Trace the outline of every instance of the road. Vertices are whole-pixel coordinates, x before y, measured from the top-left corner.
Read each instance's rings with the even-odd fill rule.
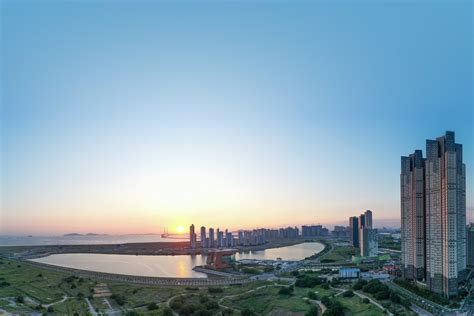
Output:
[[[91,303],[88,298],[85,298],[86,302],[87,303],[89,308],[89,312],[94,316],[97,316],[98,315],[96,311]]]
[[[450,310],[436,303],[430,301],[394,283],[390,281],[391,282],[386,282],[386,285],[390,287],[392,289],[396,291],[400,292],[404,294],[404,296],[405,296],[415,300],[414,301],[420,305],[425,309],[431,310],[435,310],[435,314],[440,314],[444,313],[451,312]]]

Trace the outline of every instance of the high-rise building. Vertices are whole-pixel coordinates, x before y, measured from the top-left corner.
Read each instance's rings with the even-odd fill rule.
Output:
[[[202,248],[206,248],[207,247],[206,242],[206,229],[203,225],[200,229],[200,236],[201,246]]]
[[[359,230],[364,227],[365,227],[365,214],[361,214],[360,216],[359,214]]]
[[[466,233],[467,237],[467,254],[466,263],[468,267],[473,268],[474,266],[474,223],[471,223],[466,227],[467,231]]]
[[[214,248],[215,247],[215,243],[214,230],[213,228],[209,228],[209,246],[210,248]]]
[[[425,210],[425,159],[423,159],[421,150],[417,150],[408,157],[401,157],[401,173],[400,177],[401,193],[401,242],[403,251],[401,255],[402,257],[402,275],[405,279],[412,280],[421,280],[425,279],[426,272],[425,267],[426,262],[425,253],[426,248],[425,241],[425,221],[426,217]]]
[[[374,257],[378,255],[378,247],[377,230],[372,228],[362,227],[360,231],[360,253],[362,257]]]
[[[373,228],[372,225],[372,212],[370,210],[366,210],[366,212],[364,214],[365,222],[364,227],[367,228]]]
[[[219,230],[218,228],[217,233],[217,244],[219,248],[225,247],[224,246],[224,232]]]
[[[193,223],[190,227],[190,247],[194,249],[195,247],[196,249],[196,240],[195,227]]]
[[[447,132],[444,136],[431,140],[426,140],[426,159],[422,158],[421,151],[417,151],[409,157],[402,157],[401,184],[402,248],[402,262],[405,279],[419,279],[424,277],[429,290],[449,297],[458,295],[458,285],[466,276],[466,210],[465,165],[463,161],[461,144],[456,144],[454,132]]]
[[[359,247],[359,230],[358,217],[354,216],[349,218],[349,224],[350,230],[349,234],[350,242],[353,247]]]

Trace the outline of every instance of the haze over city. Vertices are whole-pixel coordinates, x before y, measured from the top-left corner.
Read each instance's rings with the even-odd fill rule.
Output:
[[[425,140],[455,130],[456,140],[464,146],[463,158],[467,168],[467,222],[474,221],[473,178],[474,155],[472,56],[472,12],[460,4],[432,3],[428,9],[419,2],[372,4],[286,3],[260,4],[243,2],[187,4],[168,2],[117,3],[61,2],[30,3],[2,1],[2,75],[1,90],[1,189],[0,234],[127,233],[161,233],[164,228],[180,233],[192,223],[232,229],[311,224],[348,224],[349,217],[369,209],[377,214],[374,226],[400,227],[400,157],[420,148],[425,152]]]

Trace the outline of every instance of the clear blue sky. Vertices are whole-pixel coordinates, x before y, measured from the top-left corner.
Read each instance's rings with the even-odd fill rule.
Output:
[[[297,224],[347,222],[347,217],[372,208],[376,226],[399,218],[399,188],[400,156],[425,147],[425,139],[439,137],[447,130],[455,130],[457,141],[464,145],[464,158],[468,172],[468,219],[473,217],[473,66],[472,1],[404,1],[388,2],[316,1],[312,2],[272,1],[153,2],[131,1],[2,1],[1,96],[2,172],[0,233],[55,233],[75,231],[124,232],[159,231],[163,228],[193,223],[235,228]]]

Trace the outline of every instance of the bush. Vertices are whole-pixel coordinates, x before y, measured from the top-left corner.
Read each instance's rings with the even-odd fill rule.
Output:
[[[297,270],[293,271],[290,273],[294,276],[298,276],[299,275],[299,271]]]
[[[245,309],[241,310],[241,316],[253,316],[257,314],[252,310],[253,309],[248,308],[243,308]]]
[[[317,293],[316,293],[313,291],[308,291],[307,296],[310,299],[314,300],[318,300],[318,296]]]
[[[321,285],[321,288],[328,290],[330,288],[329,284],[325,283]]]
[[[189,286],[185,288],[185,290],[192,291],[197,291],[200,289],[197,287],[189,287]]]
[[[295,286],[300,287],[307,288],[311,288],[317,285],[319,285],[325,282],[327,280],[326,279],[318,277],[306,275],[303,276],[298,278],[295,283]]]
[[[116,294],[113,294],[111,297],[112,299],[116,301],[117,304],[121,306],[125,304],[126,301],[124,296]]]
[[[392,291],[390,294],[390,300],[395,303],[398,304],[402,303],[401,302],[401,299],[399,295]]]
[[[329,307],[332,303],[331,298],[328,296],[323,296],[321,300],[322,304],[323,304],[327,307]]]
[[[361,301],[365,304],[369,304],[370,302],[371,301],[367,298],[365,298]]]
[[[346,291],[341,295],[344,297],[353,297],[354,295],[353,291],[349,290],[347,291]]]
[[[150,303],[147,305],[147,309],[150,310],[155,310],[159,308],[159,307],[155,302],[151,302],[153,303]]]
[[[165,307],[163,310],[162,314],[165,316],[173,316],[173,312],[169,307]]]
[[[224,289],[223,288],[209,287],[208,290],[209,293],[220,293],[224,292]]]
[[[282,295],[288,295],[288,296],[293,294],[293,289],[294,291],[293,287],[289,286],[291,287],[281,287],[278,293]]]
[[[205,303],[205,308],[208,310],[214,310],[219,309],[219,306],[217,302],[215,301],[209,301]]]
[[[319,314],[319,310],[316,306],[312,306],[309,311],[305,313],[305,316],[318,316]]]
[[[16,302],[22,304],[24,303],[24,297],[23,296],[19,296],[17,297],[16,298]]]
[[[328,316],[337,316],[344,315],[344,309],[342,305],[339,301],[332,301],[332,302],[328,308],[324,313],[323,315]]]
[[[54,310],[53,306],[49,306],[47,309],[48,314],[49,313],[53,313],[54,311]]]

